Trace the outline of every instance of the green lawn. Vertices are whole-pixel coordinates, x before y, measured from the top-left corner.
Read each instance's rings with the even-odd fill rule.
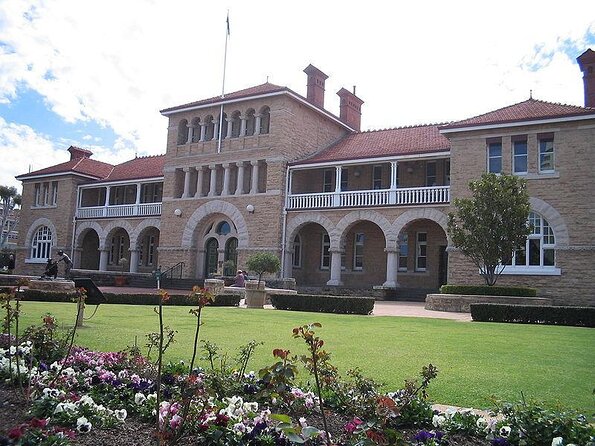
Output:
[[[285,348],[297,354],[305,353],[305,345],[291,337],[292,328],[309,322],[320,322],[324,326],[317,331],[341,372],[358,367],[368,376],[385,384],[386,391],[401,388],[404,379],[416,377],[422,366],[430,362],[439,368],[438,378],[430,385],[429,394],[433,402],[480,408],[490,407],[490,395],[509,401],[519,400],[521,390],[526,397],[553,404],[557,403],[592,414],[594,410],[595,364],[595,330],[586,328],[486,323],[468,323],[437,319],[358,316],[216,307],[207,307],[204,311],[200,338],[210,340],[234,357],[239,346],[253,339],[264,342],[264,346],[259,347],[249,368],[255,370],[272,362],[272,348]],[[102,305],[95,316],[79,331],[77,343],[92,349],[116,352],[133,344],[136,336],[140,345],[145,343],[145,333],[157,330],[157,317],[152,306]],[[176,341],[167,352],[167,359],[190,361],[195,318],[188,314],[189,307],[164,307],[165,324],[177,330]],[[21,326],[36,324],[44,313],[51,312],[63,325],[72,326],[75,314],[75,304],[24,302]],[[95,307],[88,307],[88,316]]]

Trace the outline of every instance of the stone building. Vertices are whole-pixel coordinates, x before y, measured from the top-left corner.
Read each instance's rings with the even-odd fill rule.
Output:
[[[592,173],[595,158],[595,52],[588,50],[577,59],[585,84],[585,107],[558,104],[532,99],[465,120],[441,125],[422,125],[374,131],[360,131],[362,99],[344,88],[339,91],[340,109],[338,117],[324,108],[326,74],[311,65],[304,70],[307,76],[306,97],[284,87],[267,83],[233,93],[161,110],[169,120],[166,155],[134,159],[114,167],[91,159],[88,151],[71,147],[71,161],[17,177],[23,181],[22,237],[19,242],[19,265],[26,265],[23,272],[36,272],[46,256],[58,249],[74,252],[75,268],[105,271],[118,270],[120,259],[126,258],[133,273],[181,265],[185,276],[198,280],[243,266],[248,255],[258,251],[271,251],[282,259],[282,277],[294,277],[299,287],[334,286],[396,289],[398,294],[435,290],[443,283],[483,283],[476,268],[449,244],[445,226],[452,199],[469,195],[468,182],[485,172],[510,173],[527,178],[531,204],[529,219],[534,228],[524,249],[517,252],[498,283],[537,286],[540,295],[552,297],[556,303],[595,304],[595,280],[590,272],[595,261],[595,180]]]

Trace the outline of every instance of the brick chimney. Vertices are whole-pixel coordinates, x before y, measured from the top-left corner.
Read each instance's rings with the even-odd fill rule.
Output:
[[[311,64],[303,70],[307,75],[307,100],[313,104],[321,108],[324,108],[325,80],[329,77]]]
[[[585,107],[591,107],[595,108],[595,51],[588,49],[576,59],[583,74]]]
[[[361,125],[361,106],[364,102],[355,95],[355,85],[353,94],[344,88],[343,88],[336,93],[340,98],[340,119],[345,123],[357,131],[360,131]]]
[[[71,155],[70,160],[84,158],[89,158],[91,157],[93,153],[91,151],[74,146],[70,146],[68,150],[69,151]]]

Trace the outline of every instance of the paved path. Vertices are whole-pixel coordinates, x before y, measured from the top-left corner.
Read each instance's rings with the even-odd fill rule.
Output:
[[[373,316],[395,316],[414,317],[437,318],[447,319],[467,322],[472,320],[469,313],[444,312],[438,311],[431,311],[424,308],[424,302],[385,301],[376,301],[373,312]],[[143,288],[124,287],[103,286],[99,289],[107,293],[134,294],[156,293],[157,291],[153,289]],[[177,295],[185,295],[189,293],[189,290],[166,289],[170,294]],[[272,309],[272,306],[266,305],[265,309]]]

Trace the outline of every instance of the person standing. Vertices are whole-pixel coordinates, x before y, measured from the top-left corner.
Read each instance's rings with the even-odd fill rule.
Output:
[[[10,254],[8,262],[8,273],[11,274],[12,274],[14,269],[15,269],[15,258],[13,254]]]
[[[59,249],[58,254],[60,257],[59,261],[63,261],[65,264],[64,278],[70,278],[70,272],[73,265],[73,263],[68,255],[66,254],[61,250],[60,251]]]

